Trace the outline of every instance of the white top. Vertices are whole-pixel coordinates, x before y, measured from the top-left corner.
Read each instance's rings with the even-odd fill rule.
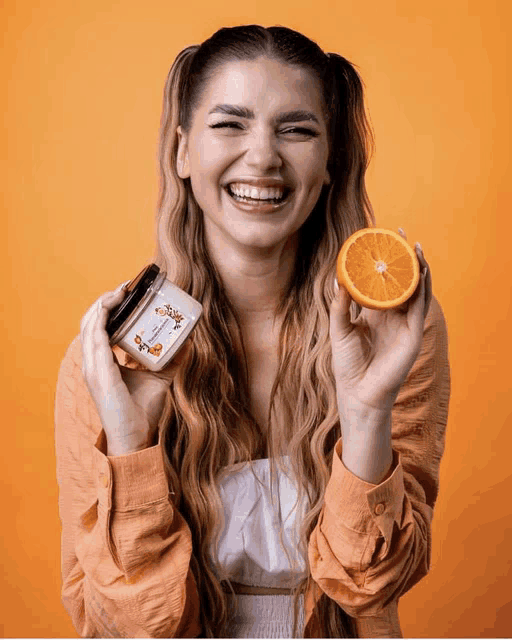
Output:
[[[224,508],[225,527],[220,536],[218,553],[219,561],[231,580],[243,584],[255,586],[293,588],[307,575],[305,562],[298,549],[299,531],[305,512],[305,505],[295,505],[297,498],[297,489],[289,463],[289,456],[281,456],[281,460],[286,472],[276,465],[277,481],[274,486],[272,501],[270,486],[270,459],[259,459],[252,461],[253,470],[247,461],[226,467],[220,475],[218,485]],[[283,527],[283,545],[280,540],[281,523]]]

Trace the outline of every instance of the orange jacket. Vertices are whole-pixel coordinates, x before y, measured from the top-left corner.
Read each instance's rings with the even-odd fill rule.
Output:
[[[62,601],[81,637],[197,637],[200,633],[198,591],[189,563],[192,549],[190,529],[181,514],[174,507],[164,471],[162,445],[120,456],[106,456],[106,436],[81,372],[81,346],[77,336],[68,349],[59,372],[55,404],[57,475],[59,486],[59,511],[62,524]],[[439,303],[434,296],[426,320],[421,351],[401,389],[393,410],[392,427],[395,469],[379,486],[364,482],[347,470],[341,461],[341,439],[337,442],[322,512],[309,541],[309,559],[314,585],[305,597],[306,637],[320,637],[314,606],[323,591],[354,618],[359,637],[401,637],[397,607],[399,598],[429,571],[433,507],[438,493],[438,476],[448,412],[450,385],[446,323]],[[122,363],[124,353],[114,348]]]

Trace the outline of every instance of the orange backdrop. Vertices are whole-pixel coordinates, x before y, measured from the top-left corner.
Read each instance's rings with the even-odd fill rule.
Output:
[[[3,120],[0,136],[5,250],[0,253],[5,278],[3,311],[5,338],[1,384],[3,398],[2,497],[2,612],[3,636],[77,637],[60,600],[60,539],[55,472],[53,405],[57,368],[86,308],[102,293],[134,275],[153,256],[153,221],[157,192],[156,150],[163,83],[173,59],[183,47],[200,42],[219,27],[244,23],[283,24],[305,32],[326,50],[338,52],[357,63],[364,80],[378,147],[369,174],[369,190],[380,227],[405,227],[410,242],[420,241],[432,269],[434,290],[444,310],[449,330],[453,388],[439,498],[434,518],[432,572],[401,601],[400,609],[404,635],[417,637],[504,636],[511,635],[512,481],[509,471],[512,440],[510,365],[511,361],[510,210],[510,72],[510,47],[505,29],[511,17],[506,1],[316,0],[261,0],[252,7],[234,0],[217,3],[195,0],[181,3],[159,0],[4,1],[0,11],[4,45],[1,59]]]

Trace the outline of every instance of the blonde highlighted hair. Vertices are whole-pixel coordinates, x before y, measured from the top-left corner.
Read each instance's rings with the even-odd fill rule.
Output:
[[[266,56],[310,71],[321,81],[330,139],[328,168],[331,179],[300,231],[294,276],[280,303],[279,368],[272,390],[267,426],[269,456],[272,462],[285,452],[298,479],[299,503],[306,497],[308,507],[300,529],[301,551],[306,561],[308,577],[295,588],[294,636],[298,635],[298,596],[305,592],[311,578],[307,558],[307,541],[318,520],[330,474],[334,443],[341,437],[329,334],[329,307],[335,293],[334,279],[337,254],[344,240],[354,231],[376,223],[365,189],[364,178],[371,152],[372,136],[365,113],[362,82],[353,65],[337,54],[325,54],[313,41],[288,28],[249,25],[220,29],[201,45],[184,48],[172,65],[165,85],[159,151],[161,181],[157,215],[157,249],[154,262],[167,271],[169,278],[203,304],[203,315],[192,335],[192,347],[169,390],[165,409],[160,421],[160,431],[165,450],[167,474],[176,505],[189,524],[193,541],[192,568],[200,593],[202,621],[205,637],[223,637],[228,619],[227,596],[213,570],[209,549],[215,548],[222,526],[223,509],[217,484],[220,471],[228,465],[265,456],[261,429],[249,412],[249,384],[246,360],[241,362],[237,353],[245,353],[239,319],[225,292],[221,277],[207,251],[202,213],[194,197],[189,179],[182,180],[177,173],[177,125],[187,131],[203,90],[219,66],[232,60],[246,60]],[[324,594],[318,604],[323,637],[354,637],[349,616]],[[275,408],[278,397],[285,421],[279,421]],[[353,303],[353,318],[361,310]]]

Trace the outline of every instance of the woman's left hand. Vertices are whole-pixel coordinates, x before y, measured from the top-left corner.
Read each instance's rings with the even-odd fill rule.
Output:
[[[423,336],[424,324],[432,295],[432,282],[429,268],[420,246],[416,244],[416,251],[420,264],[420,281],[414,295],[400,307],[381,311],[364,308],[355,322],[351,322],[350,315],[351,298],[343,285],[333,301],[330,312],[330,335],[332,348],[333,370],[336,382],[340,413],[374,410],[390,412],[402,385],[420,350]],[[406,239],[405,231],[398,229],[402,236]]]

